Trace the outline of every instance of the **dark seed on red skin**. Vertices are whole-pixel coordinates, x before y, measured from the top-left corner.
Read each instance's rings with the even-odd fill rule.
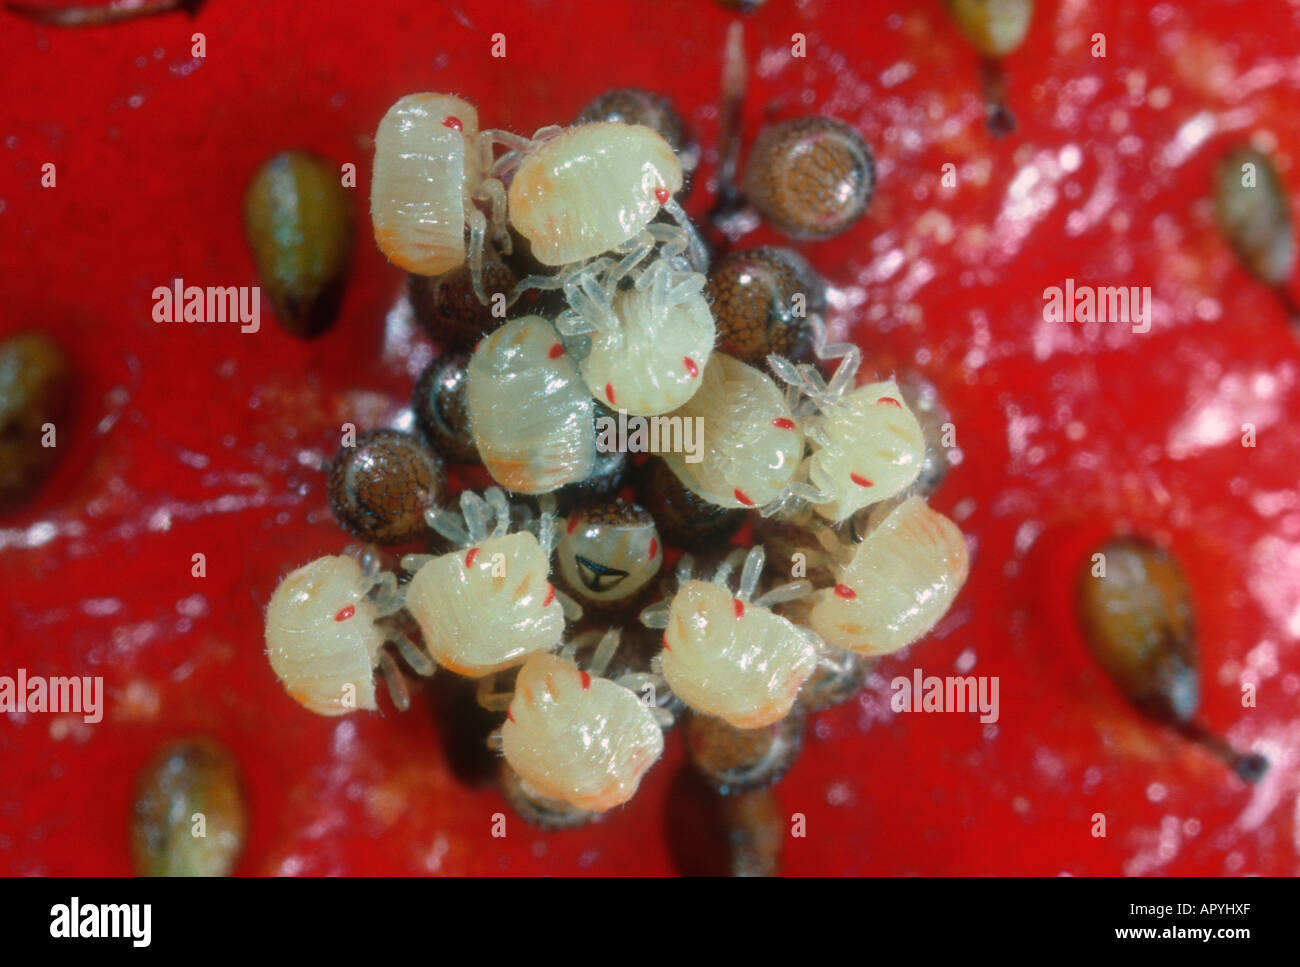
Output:
[[[465,399],[469,353],[460,352],[437,357],[427,367],[417,383],[413,394],[412,407],[418,426],[439,454],[451,462],[464,463],[479,463],[479,458],[469,426],[467,405]]]
[[[620,122],[648,127],[660,134],[676,154],[683,167],[683,185],[678,194],[679,200],[689,195],[695,170],[698,165],[700,153],[699,148],[681,116],[668,98],[639,88],[613,88],[599,95],[582,108],[575,119],[575,123],[608,122]]]
[[[144,876],[227,876],[233,871],[245,841],[247,818],[237,763],[227,750],[210,739],[181,741],[164,747],[144,768],[137,779],[130,833],[131,860],[137,873]],[[195,813],[203,814],[203,836],[194,835]]]
[[[487,305],[480,303],[473,289],[470,271],[467,265],[440,276],[429,277],[414,275],[409,276],[410,299],[415,317],[428,336],[446,348],[471,350],[480,339],[506,322],[506,317],[493,316],[494,295],[503,294],[508,298],[517,281],[515,273],[493,253],[484,252],[483,285],[489,301]]]
[[[652,458],[639,469],[637,485],[639,503],[648,510],[655,520],[661,534],[670,541],[688,548],[694,548],[705,542],[715,542],[725,539],[740,526],[744,519],[744,510],[718,507],[686,488],[668,466],[660,458]]]
[[[1221,738],[1210,733],[1196,718],[1200,705],[1200,670],[1190,591],[1177,561],[1159,546],[1141,537],[1121,536],[1102,543],[1089,556],[1079,574],[1077,587],[1079,615],[1088,648],[1127,699],[1148,717],[1174,727],[1224,760],[1245,782],[1256,782],[1268,770],[1268,760],[1261,755],[1236,752]],[[1105,575],[1093,575],[1104,564]],[[1095,553],[1103,557],[1094,563]]]
[[[327,331],[336,321],[346,280],[351,268],[356,229],[351,198],[342,184],[339,166],[306,152],[292,150],[275,156],[259,167],[244,196],[244,227],[261,284],[282,327],[300,338],[313,338]]]
[[[331,508],[341,526],[356,537],[380,544],[397,544],[427,535],[429,529],[424,517],[425,511],[443,502],[446,492],[446,479],[439,456],[429,445],[416,436],[391,429],[379,429],[359,434],[354,447],[341,447],[331,466],[328,487]]]
[[[1248,271],[1258,279],[1275,286],[1283,286],[1293,274],[1296,261],[1296,251],[1290,207],[1284,187],[1270,157],[1248,148],[1239,148],[1226,155],[1217,165],[1214,177],[1216,216],[1220,231]]]
[[[725,795],[749,792],[769,787],[778,781],[796,760],[802,745],[805,712],[797,702],[784,719],[765,727],[754,729],[738,729],[717,718],[693,713],[687,722],[686,743],[690,760],[710,786]]]
[[[60,451],[58,443],[68,441],[71,428],[63,423],[70,410],[72,384],[70,364],[59,344],[43,332],[33,331],[14,335],[0,343],[0,513],[17,507],[32,498],[52,469]],[[55,446],[45,446],[45,424],[53,424]]]
[[[717,262],[709,273],[706,294],[711,304],[718,332],[719,348],[746,363],[761,369],[766,367],[768,355],[773,353],[797,361],[808,360],[810,353],[810,333],[807,316],[826,312],[825,285],[806,260],[793,250],[774,247],[762,247],[732,253]]]
[[[746,163],[745,192],[750,203],[773,228],[795,239],[823,239],[843,232],[861,217],[871,197],[875,180],[873,156],[864,140],[852,127],[837,119],[814,115],[782,122],[765,127],[756,139]]]

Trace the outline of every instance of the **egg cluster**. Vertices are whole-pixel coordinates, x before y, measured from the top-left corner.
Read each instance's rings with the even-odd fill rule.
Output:
[[[823,285],[810,264],[793,250],[771,247],[729,253],[716,260],[680,203],[700,154],[670,103],[643,91],[619,89],[594,100],[570,127],[546,127],[529,138],[481,126],[475,106],[447,94],[414,94],[398,100],[379,124],[370,204],[376,243],[391,262],[410,273],[410,304],[441,352],[416,386],[412,408],[419,433],[373,430],[339,451],[329,473],[330,500],[341,525],[372,545],[425,541],[429,547],[387,570],[377,550],[323,557],[286,576],[271,598],[265,628],[270,663],[292,697],[320,715],[377,708],[373,671],[380,668],[399,707],[408,701],[397,655],[419,676],[441,668],[476,681],[479,704],[504,716],[489,742],[504,754],[503,790],[520,813],[546,827],[568,826],[628,801],[664,749],[664,732],[689,713],[692,756],[707,778],[725,792],[776,780],[797,753],[804,712],[848,699],[862,685],[870,659],[904,648],[929,632],[950,607],[968,572],[967,547],[957,526],[925,503],[946,468],[931,395],[892,379],[859,380],[859,348],[826,341]],[[871,152],[854,129],[827,117],[774,124],[758,137],[744,180],[746,202],[775,228],[795,238],[828,238],[858,220],[875,186]],[[680,433],[653,434],[645,456],[611,449],[597,427],[615,417],[700,428],[688,450]],[[450,502],[446,464],[481,465],[495,485]]]

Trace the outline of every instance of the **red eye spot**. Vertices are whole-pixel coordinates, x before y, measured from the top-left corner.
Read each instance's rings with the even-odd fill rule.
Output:
[[[692,378],[698,376],[699,369],[695,361],[689,357],[684,357],[683,361],[688,374]]]
[[[553,359],[551,360],[557,359],[564,354],[565,350],[562,344],[557,342],[550,349],[548,353],[548,358]]]
[[[842,598],[849,600],[857,597],[856,592],[851,588],[842,584],[837,584],[834,589],[835,593]]]
[[[579,521],[579,517],[576,513],[570,517],[566,529],[566,534],[570,534],[577,528]]]
[[[355,614],[355,607],[349,604],[343,608],[333,617],[336,622],[341,622],[352,618]]]
[[[671,196],[669,190],[664,187],[659,187],[655,189],[654,194],[657,202],[661,205],[666,204]]]
[[[744,604],[738,597],[733,600],[733,608],[736,618],[739,619],[743,618],[745,609]]]
[[[442,124],[447,127],[459,131],[463,131],[463,125],[460,119],[452,115],[448,115],[442,120]]]
[[[863,487],[870,487],[874,486],[873,482],[866,478],[856,473],[850,473],[850,479],[856,484]]]
[[[555,589],[553,585],[548,583],[548,591],[543,603],[543,607],[549,606],[555,598]]]
[[[888,397],[883,397],[875,401],[879,404],[885,404],[894,406],[901,409],[902,407],[901,403],[896,399]]]
[[[796,429],[796,425],[794,421],[788,418],[781,417],[772,420],[772,425],[775,427],[786,430],[792,430]]]
[[[468,569],[472,567],[474,561],[480,550],[478,547],[472,547],[467,553],[465,559],[465,567]]]
[[[530,303],[537,303],[541,297],[541,292],[535,289],[529,289],[526,295],[527,298]]]
[[[584,670],[578,670],[581,678],[581,684],[584,691],[589,689],[591,681],[591,676]]]
[[[746,506],[753,506],[754,502],[751,498],[739,489],[737,487],[733,492],[736,499]]]
[[[511,723],[516,722],[513,716],[512,709],[508,707],[507,712],[507,717]]]
[[[657,553],[658,549],[658,544],[657,540],[652,538],[649,550],[648,560],[653,560]]]
[[[662,639],[662,644],[665,651],[671,651],[668,641],[666,632],[665,632]]]
[[[607,383],[605,387],[605,394],[610,404],[615,404],[615,397],[614,390],[611,383]]]

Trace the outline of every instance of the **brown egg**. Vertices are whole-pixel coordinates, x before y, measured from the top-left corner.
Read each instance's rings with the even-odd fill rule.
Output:
[[[61,434],[66,442],[69,428],[59,423],[68,414],[72,383],[70,365],[61,347],[45,332],[31,331],[12,336],[0,343],[0,512],[14,508],[31,499],[52,468],[59,452],[58,443]]]
[[[439,356],[431,362],[419,379],[413,392],[412,407],[418,426],[438,452],[451,462],[470,463],[480,462],[469,426],[465,394],[469,354],[462,352]]]
[[[691,762],[709,784],[723,794],[743,793],[765,788],[777,782],[794,763],[801,748],[806,714],[797,703],[785,718],[768,726],[754,729],[738,729],[718,718],[692,713],[687,723],[687,749]]]
[[[808,116],[770,125],[760,132],[750,152],[745,171],[745,192],[750,202],[774,229],[796,239],[824,239],[845,231],[862,215],[872,195],[875,177],[873,156],[860,134],[843,121],[823,116]]]
[[[443,501],[446,491],[445,475],[438,455],[427,443],[413,435],[390,429],[378,429],[359,434],[354,446],[341,448],[334,458],[329,475],[328,490],[332,510],[340,525],[359,538],[381,544],[401,543],[429,534],[424,512]]]
[[[826,305],[824,284],[805,258],[788,248],[761,247],[731,253],[716,263],[709,273],[706,291],[715,318],[720,349],[752,366],[765,369],[768,355],[774,353],[796,361],[807,361],[810,350],[809,314],[824,314]]]
[[[468,264],[439,276],[427,277],[413,274],[409,276],[409,293],[415,317],[430,338],[447,348],[471,350],[482,337],[506,322],[506,314],[494,314],[494,305],[504,306],[504,302],[494,297],[501,295],[508,299],[518,279],[514,273],[494,252],[484,251],[483,286],[489,301],[487,305],[481,304],[474,291]]]

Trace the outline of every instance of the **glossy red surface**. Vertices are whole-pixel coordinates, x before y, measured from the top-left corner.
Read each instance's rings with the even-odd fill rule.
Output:
[[[744,121],[747,141],[764,118],[822,111],[854,123],[877,153],[879,188],[866,218],[840,239],[801,247],[832,284],[833,325],[866,347],[871,368],[919,367],[948,398],[963,456],[936,499],[972,540],[973,575],[938,634],[885,661],[859,700],[815,717],[804,753],[777,791],[785,812],[806,814],[807,838],[786,840],[784,870],[804,873],[1300,873],[1300,507],[1295,478],[1300,431],[1287,415],[1300,399],[1297,347],[1277,298],[1243,274],[1215,230],[1207,192],[1212,163],[1227,146],[1254,136],[1275,152],[1288,182],[1300,141],[1295,9],[1283,4],[1042,2],[1025,45],[1006,60],[1018,132],[998,143],[985,132],[974,57],[934,2],[861,3],[773,0],[745,26],[753,70]],[[61,466],[35,503],[0,522],[0,674],[103,674],[109,699],[103,724],[50,715],[7,715],[0,727],[0,872],[126,874],[131,778],[161,741],[200,731],[225,741],[245,768],[252,822],[241,873],[675,873],[708,845],[680,838],[696,802],[677,735],[634,801],[596,827],[543,835],[512,819],[504,840],[489,835],[499,793],[456,778],[425,696],[408,713],[317,719],[284,696],[263,658],[261,612],[280,575],[348,542],[329,517],[319,463],[333,452],[341,422],[376,425],[396,416],[429,349],[396,312],[403,280],[363,235],[339,326],[313,344],[289,338],[263,309],[262,330],[152,322],[151,289],[178,276],[197,286],[255,283],[240,223],[240,193],[259,161],[283,148],[304,147],[359,167],[356,212],[365,226],[372,131],[388,104],[411,90],[453,90],[478,104],[483,123],[524,132],[568,117],[605,86],[637,83],[672,95],[701,135],[711,176],[722,41],[732,16],[707,0],[647,2],[274,4],[211,0],[195,22],[178,15],[81,31],[37,27],[0,12],[0,328],[43,325],[65,341],[81,373],[74,423],[60,430]],[[1203,716],[1211,727],[1275,760],[1265,781],[1248,789],[1207,754],[1136,716],[1087,655],[1071,615],[1071,583],[1090,541],[1118,526],[1169,540],[1195,589],[1204,665]],[[1000,721],[984,726],[971,714],[892,714],[888,679],[913,670],[999,676]],[[1041,292],[1069,277],[1096,285],[1151,285],[1155,320],[1145,335],[1123,325],[1044,323]],[[793,32],[806,33],[808,58],[790,58]],[[1240,707],[1244,682],[1258,684],[1258,708]],[[57,188],[39,186],[42,163],[57,165]],[[192,32],[206,34],[206,59],[190,57]],[[192,554],[206,554],[207,578],[191,578]],[[506,58],[489,56],[493,33],[506,34]],[[1106,34],[1107,57],[1089,56],[1094,32]],[[1245,422],[1258,428],[1255,449],[1238,442]],[[1091,836],[1095,812],[1108,816],[1106,839]],[[939,184],[946,162],[956,164],[958,187]]]

